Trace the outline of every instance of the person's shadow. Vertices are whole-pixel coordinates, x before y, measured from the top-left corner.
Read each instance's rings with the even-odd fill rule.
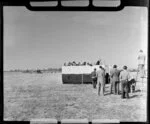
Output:
[[[105,95],[105,96],[110,95],[112,94],[110,92],[106,92]]]
[[[138,95],[134,95],[130,96],[130,99],[140,96]]]
[[[136,93],[137,92],[141,92],[141,90],[140,89],[133,91]]]

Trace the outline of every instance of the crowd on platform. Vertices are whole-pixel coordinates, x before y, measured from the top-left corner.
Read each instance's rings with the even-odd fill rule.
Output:
[[[82,63],[81,62],[77,62],[73,61],[73,62],[64,63],[64,66],[82,66],[87,65],[91,66],[96,65],[100,65],[100,60],[97,61],[97,62],[93,64],[89,62],[86,62],[86,61]]]

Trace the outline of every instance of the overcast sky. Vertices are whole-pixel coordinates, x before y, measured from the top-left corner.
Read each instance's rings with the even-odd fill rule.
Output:
[[[54,67],[61,67],[64,62],[74,61],[79,62],[87,61],[90,62],[96,62],[100,58],[104,59],[106,64],[111,65],[116,64],[121,67],[124,65],[126,65],[132,68],[137,68],[137,56],[140,49],[143,49],[146,54],[147,50],[147,9],[145,8],[132,7],[124,8],[124,10],[117,12],[33,12],[28,10],[24,7],[4,7],[4,70],[15,69],[32,69]]]

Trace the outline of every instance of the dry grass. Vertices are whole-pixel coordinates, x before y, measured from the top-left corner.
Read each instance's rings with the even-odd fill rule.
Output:
[[[37,74],[17,73],[11,72],[13,73],[4,73],[4,116],[5,120],[29,120],[35,118],[55,118],[59,120],[64,119],[71,119],[88,118],[89,120],[94,119],[118,119],[121,121],[146,121],[146,83],[148,82],[144,82],[144,87],[142,92],[136,92],[132,94],[130,92],[130,100],[122,100],[120,95],[109,95],[109,85],[106,85],[106,96],[102,97],[97,95],[97,91],[92,88],[91,84],[62,84],[61,78],[61,74],[55,74],[49,73]],[[137,90],[140,86],[140,82],[137,83]]]

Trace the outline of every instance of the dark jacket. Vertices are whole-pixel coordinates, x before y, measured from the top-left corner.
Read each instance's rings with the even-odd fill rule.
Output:
[[[95,72],[94,70],[91,74],[92,79],[93,78],[96,78],[97,76],[96,70]]]

